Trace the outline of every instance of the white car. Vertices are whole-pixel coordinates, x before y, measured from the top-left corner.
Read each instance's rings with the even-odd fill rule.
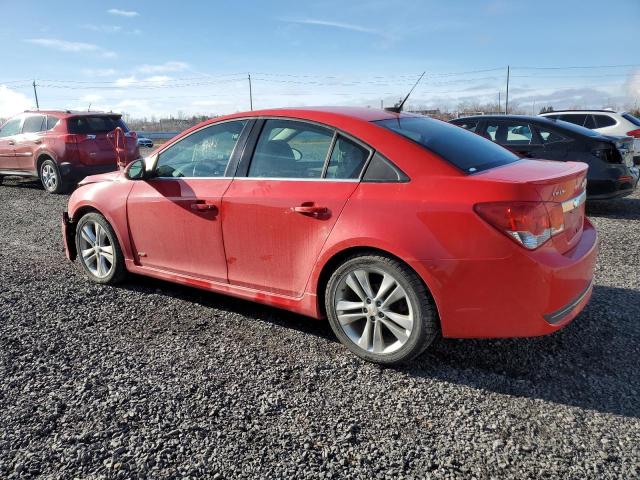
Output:
[[[599,132],[605,135],[618,136],[629,136],[634,137],[634,161],[636,165],[640,164],[640,119],[639,119],[627,112],[617,112],[610,110],[562,110],[539,114],[542,116],[560,120],[576,124]]]

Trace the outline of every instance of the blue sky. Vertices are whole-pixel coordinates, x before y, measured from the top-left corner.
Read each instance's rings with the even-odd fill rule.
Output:
[[[428,73],[412,98],[412,105],[455,109],[459,103],[497,101],[498,91],[504,100],[507,64],[513,66],[510,87],[510,100],[527,109],[550,103],[557,107],[633,107],[640,98],[640,57],[637,52],[640,29],[640,0],[593,1],[378,1],[213,1],[209,2],[119,1],[11,2],[1,0],[0,39],[5,47],[0,52],[0,116],[6,116],[34,105],[30,81],[37,80],[41,108],[98,108],[124,111],[136,117],[184,113],[220,114],[249,108],[247,73],[252,73],[255,108],[295,105],[341,104],[378,106],[391,104],[406,92],[422,70]],[[610,66],[633,65],[628,67],[539,69],[534,67]]]

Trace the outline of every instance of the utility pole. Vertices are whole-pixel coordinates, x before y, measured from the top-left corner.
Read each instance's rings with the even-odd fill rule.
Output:
[[[253,107],[252,92],[252,86],[250,73],[248,73],[249,92],[250,98],[250,110],[253,111]]]
[[[499,90],[498,95],[498,112],[502,111],[501,110],[501,93]]]
[[[381,99],[380,102],[380,108],[383,109],[384,109],[383,104],[383,99]]]
[[[532,116],[535,116],[535,99],[533,100],[532,111]]]
[[[508,109],[509,91],[509,85],[510,71],[510,67],[508,64],[507,71],[507,76],[506,91],[505,110],[505,115],[509,114],[508,113]]]
[[[36,104],[37,110],[39,110],[39,103],[37,94],[36,83],[34,78],[33,85],[34,93]]]

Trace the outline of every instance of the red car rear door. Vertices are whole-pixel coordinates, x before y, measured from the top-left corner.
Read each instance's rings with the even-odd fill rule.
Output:
[[[142,266],[220,282],[227,282],[227,271],[221,224],[221,198],[231,182],[226,170],[246,121],[240,120],[211,125],[194,132],[174,143],[160,152],[155,167],[156,177],[146,180],[136,181],[127,200],[127,212],[130,232],[136,259]]]
[[[357,187],[361,170],[370,153],[368,149],[356,145],[357,151],[349,158],[355,162],[344,168],[339,165],[338,137],[331,129],[306,122],[282,119],[265,120],[260,133],[253,141],[256,146],[252,155],[246,155],[235,178],[223,198],[223,231],[227,256],[229,283],[269,292],[296,297],[301,296],[320,252],[347,200]],[[250,141],[246,150],[251,150],[252,146]]]

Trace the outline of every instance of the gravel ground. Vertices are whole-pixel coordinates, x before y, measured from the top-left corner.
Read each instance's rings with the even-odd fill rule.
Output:
[[[640,381],[638,371],[640,328],[640,195],[588,209],[602,236],[594,297],[584,312],[565,330],[544,338],[512,340],[439,340],[429,351],[408,367],[387,370],[352,357],[334,338],[327,324],[258,305],[136,276],[118,288],[93,285],[84,278],[78,266],[64,260],[58,222],[68,197],[47,195],[34,183],[5,180],[0,195],[0,478],[188,478],[631,478],[640,476]]]

